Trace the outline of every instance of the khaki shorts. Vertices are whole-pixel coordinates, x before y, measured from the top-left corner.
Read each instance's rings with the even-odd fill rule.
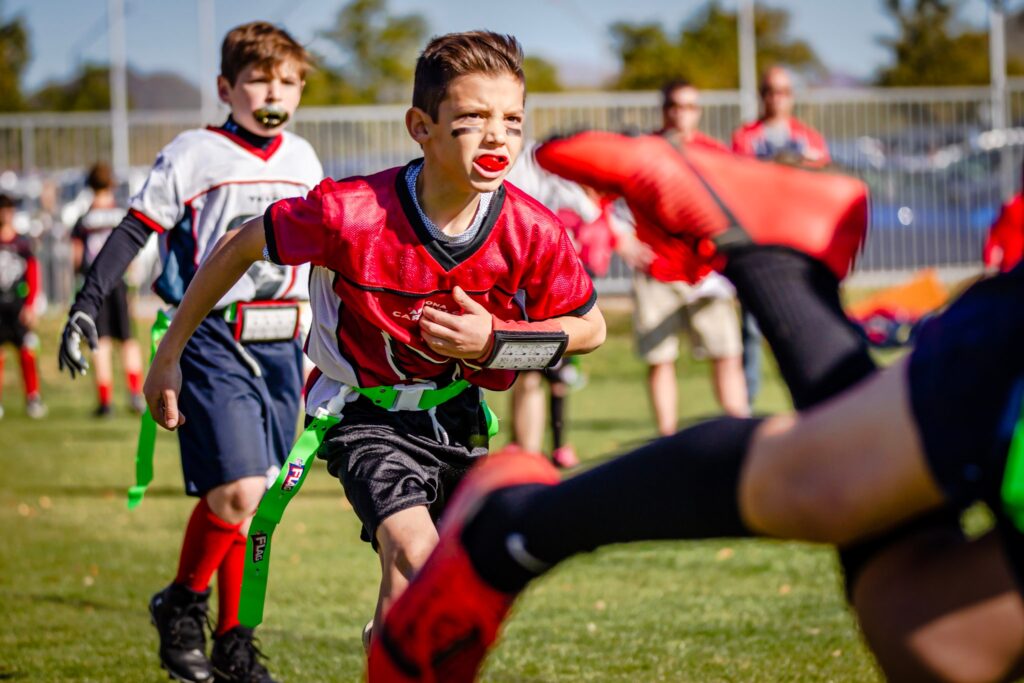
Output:
[[[666,283],[638,273],[634,278],[634,328],[638,355],[649,365],[655,365],[674,362],[679,358],[679,334],[685,332],[690,338],[693,356],[699,359],[709,358],[716,359],[740,356],[742,352],[742,342],[735,300],[731,298],[707,298],[693,299],[692,286],[682,282]]]

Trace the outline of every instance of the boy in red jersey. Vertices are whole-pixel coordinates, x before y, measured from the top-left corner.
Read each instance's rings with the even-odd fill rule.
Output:
[[[33,331],[36,320],[35,302],[40,288],[38,263],[29,240],[19,235],[14,226],[15,204],[11,197],[0,193],[0,385],[2,385],[3,357],[2,345],[9,343],[17,347],[23,376],[26,415],[35,420],[46,416],[47,410],[40,397],[36,352],[37,342]],[[3,418],[3,406],[0,402],[0,418]]]
[[[600,345],[606,331],[593,288],[568,238],[552,212],[502,179],[521,150],[525,91],[521,49],[515,38],[484,31],[436,37],[417,61],[412,107],[406,113],[407,130],[424,151],[423,159],[367,177],[324,181],[304,199],[283,200],[223,239],[196,275],[156,355],[145,388],[147,400],[158,423],[171,430],[185,422],[177,407],[180,388],[179,355],[189,336],[217,300],[256,260],[265,259],[278,264],[311,263],[310,296],[314,319],[306,351],[317,367],[307,386],[307,411],[312,417],[321,407],[342,418],[327,434],[319,453],[340,481],[382,563],[382,577],[376,619],[381,617],[437,543],[435,522],[454,486],[486,448],[488,435],[480,389],[509,389],[518,370],[549,367],[564,353],[585,353]]]

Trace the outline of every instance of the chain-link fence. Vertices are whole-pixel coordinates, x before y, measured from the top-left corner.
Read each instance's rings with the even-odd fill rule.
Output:
[[[983,239],[1003,200],[1020,185],[1021,162],[1024,155],[1024,81],[1011,81],[1006,98],[1008,128],[992,131],[992,91],[987,88],[813,90],[798,94],[797,116],[821,131],[828,141],[836,165],[864,179],[871,187],[872,230],[856,272],[862,277],[889,281],[925,265],[951,269],[977,268]],[[404,105],[300,109],[293,129],[314,144],[327,173],[336,177],[371,172],[402,163],[419,152],[404,127]],[[104,113],[0,115],[0,170],[40,172],[51,177],[78,177],[94,161],[111,157],[110,116]],[[660,126],[659,94],[650,92],[535,94],[528,97],[527,134],[535,139],[583,129],[650,131]],[[134,112],[129,115],[131,164],[142,172],[176,133],[201,124],[196,112]],[[726,143],[741,122],[738,92],[704,92],[702,128]],[[603,291],[625,291],[629,285],[628,273],[618,261],[600,285]]]

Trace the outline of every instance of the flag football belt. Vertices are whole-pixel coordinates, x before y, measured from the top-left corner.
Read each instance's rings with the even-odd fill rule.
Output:
[[[344,397],[344,391],[335,410],[321,408],[293,446],[277,478],[263,496],[250,525],[246,548],[246,556],[238,615],[239,621],[247,627],[254,628],[262,622],[269,570],[272,536],[288,504],[297,493],[308,474],[311,465],[329,429],[340,422],[340,413]]]
[[[389,411],[414,410],[430,410],[456,397],[471,385],[467,380],[460,379],[444,387],[438,388],[432,383],[424,383],[405,385],[368,387],[353,387],[356,392],[367,398],[376,405]]]
[[[263,300],[259,301],[240,301],[232,304],[224,309],[224,318],[232,327],[235,340],[244,343],[288,341],[297,338],[300,327],[300,314],[298,302],[291,300]]]
[[[296,442],[276,479],[262,498],[251,524],[247,540],[246,556],[238,615],[239,620],[245,627],[254,628],[262,622],[269,572],[271,543],[274,532],[287,506],[302,485],[329,429],[340,422],[343,409],[349,393],[354,391],[368,398],[375,404],[390,411],[407,410],[430,411],[460,394],[471,385],[467,380],[458,380],[442,388],[437,388],[432,384],[384,386],[366,388],[345,386],[326,406],[318,409],[316,415]],[[498,419],[483,400],[489,438],[493,438],[498,433]]]
[[[156,423],[147,406],[141,417],[135,464],[136,476],[136,483],[128,489],[128,509],[133,509],[141,503],[147,488],[153,479],[154,465],[153,466],[156,434]],[[158,344],[170,326],[171,318],[167,312],[160,310],[151,329],[150,338],[150,362],[152,363]]]
[[[1010,441],[1001,488],[1001,494],[1004,510],[1019,531],[1024,532],[1024,378],[1017,383],[1012,396],[1010,417],[1015,419],[1012,435]]]

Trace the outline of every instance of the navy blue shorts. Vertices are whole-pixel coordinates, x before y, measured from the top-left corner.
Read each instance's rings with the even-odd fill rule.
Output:
[[[229,323],[212,314],[203,321],[185,347],[181,358],[182,384],[179,406],[187,421],[178,431],[186,490],[189,495],[201,496],[213,488],[245,477],[266,475],[270,469],[283,464],[294,441],[299,417],[302,379],[302,352],[298,341],[240,344],[235,341]]]
[[[1019,581],[1024,588],[1024,537],[1004,516],[1000,492],[1012,428],[1018,413],[1024,376],[1024,264],[1009,273],[975,284],[941,315],[923,325],[908,367],[911,405],[930,469],[952,505],[961,508],[982,500],[993,510]]]

